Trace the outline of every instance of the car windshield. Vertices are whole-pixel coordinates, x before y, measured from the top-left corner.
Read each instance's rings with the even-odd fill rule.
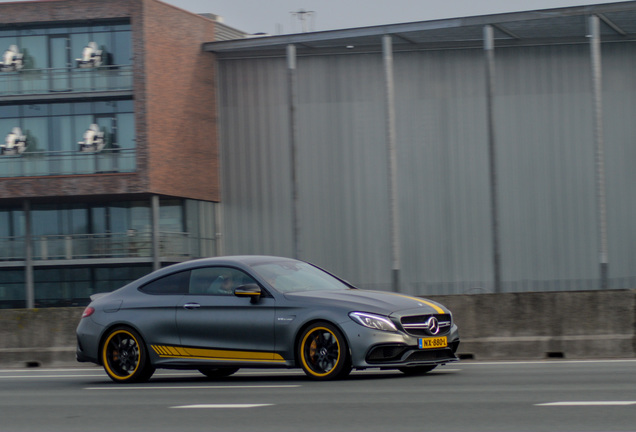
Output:
[[[321,290],[322,291],[345,290],[352,288],[329,274],[309,264],[303,262],[287,261],[279,261],[256,265],[252,268],[261,276],[273,287],[278,291],[284,293]]]

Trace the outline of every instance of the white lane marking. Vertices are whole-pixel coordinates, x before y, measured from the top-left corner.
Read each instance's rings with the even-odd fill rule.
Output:
[[[264,407],[269,406],[273,406],[273,404],[198,404],[194,405],[190,405],[178,406],[169,407],[176,409],[234,409]]]
[[[537,406],[623,406],[636,405],[636,401],[565,401],[561,402],[553,402],[549,403],[535,404]]]
[[[579,363],[583,364],[588,363],[625,363],[636,362],[634,359],[613,359],[611,360],[543,360],[521,361],[477,361],[469,360],[461,361],[461,366],[468,365],[484,366],[501,365],[515,365],[538,364],[574,364]]]
[[[5,369],[0,369],[0,373],[30,372],[92,372],[96,370],[103,370],[100,368],[95,367],[83,368],[43,368],[35,367],[33,368],[27,368]]]
[[[98,387],[87,387],[83,390],[169,390],[184,389],[188,390],[203,389],[258,389],[281,388],[295,388],[302,387],[299,385],[220,385],[198,386],[194,385],[190,386],[154,386],[150,385],[148,386],[120,386]]]
[[[96,377],[103,378],[107,376],[105,374],[93,375],[88,375],[85,374],[81,375],[39,375],[35,376],[31,375],[20,375],[0,376],[0,379],[31,379],[52,378],[98,378]]]
[[[39,374],[35,375],[12,375],[0,376],[0,379],[23,379],[58,378],[103,378],[108,376],[104,373],[76,374],[70,374],[48,375],[43,375]],[[192,376],[194,373],[175,373],[173,374],[165,374],[155,375],[158,377],[175,377]]]

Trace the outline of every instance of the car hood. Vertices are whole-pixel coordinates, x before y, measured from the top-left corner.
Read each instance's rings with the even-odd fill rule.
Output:
[[[439,304],[427,299],[395,293],[357,289],[337,291],[314,291],[290,293],[285,294],[286,299],[294,301],[300,301],[324,305],[332,305],[335,307],[343,307],[348,308],[352,311],[368,312],[389,315],[396,313],[408,311],[408,315],[415,314],[445,314],[450,313],[446,308]]]

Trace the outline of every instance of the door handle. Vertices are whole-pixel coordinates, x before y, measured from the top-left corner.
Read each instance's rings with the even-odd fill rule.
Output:
[[[197,303],[186,303],[183,307],[188,310],[197,309],[201,307],[201,305]]]

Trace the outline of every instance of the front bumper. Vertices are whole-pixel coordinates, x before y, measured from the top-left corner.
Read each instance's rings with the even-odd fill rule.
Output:
[[[460,360],[455,355],[460,341],[457,327],[453,324],[450,330],[445,335],[448,343],[448,347],[433,349],[419,349],[419,338],[407,334],[403,332],[391,332],[372,330],[352,322],[343,324],[343,329],[348,338],[349,345],[351,349],[352,366],[359,369],[370,368],[381,368],[386,369],[416,366],[439,365]]]

